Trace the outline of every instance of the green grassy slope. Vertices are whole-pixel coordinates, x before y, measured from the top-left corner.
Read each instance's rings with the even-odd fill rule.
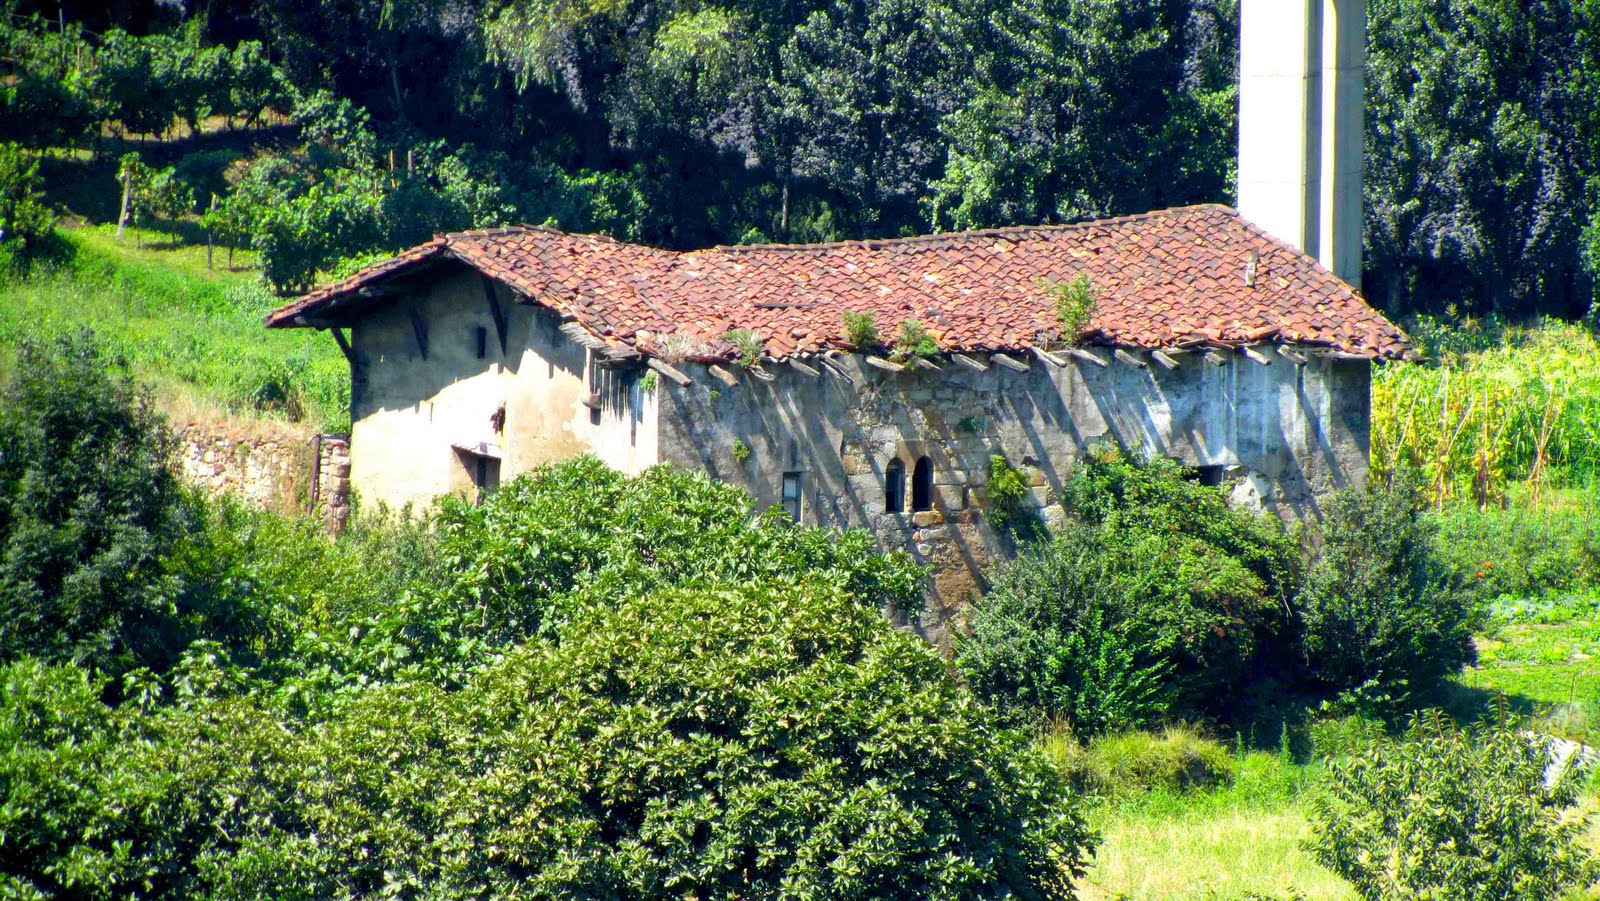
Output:
[[[329,336],[307,331],[268,331],[261,326],[262,316],[277,304],[248,269],[252,261],[246,253],[235,254],[235,270],[225,269],[226,251],[217,252],[217,270],[207,269],[204,246],[186,245],[160,233],[148,231],[138,238],[130,231],[118,242],[110,225],[58,230],[61,248],[53,260],[37,263],[28,272],[0,277],[0,351],[7,359],[21,340],[84,328],[93,329],[107,345],[127,359],[136,375],[152,387],[165,406],[174,411],[207,410],[230,415],[268,416],[303,421],[315,428],[338,432],[348,429],[348,375],[345,362]]]

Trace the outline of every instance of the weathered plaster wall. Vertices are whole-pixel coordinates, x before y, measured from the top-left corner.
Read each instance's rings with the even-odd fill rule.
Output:
[[[513,303],[509,293],[496,289],[506,316],[506,346],[502,351],[482,278],[462,268],[441,276],[415,297],[401,299],[365,317],[352,331],[351,345],[359,367],[352,380],[351,480],[362,501],[400,506],[462,489],[466,475],[457,447],[476,448],[500,456],[502,481],[544,463],[591,451],[618,469],[633,473],[657,461],[654,399],[638,387],[638,376],[591,366],[588,352],[560,332],[557,316],[533,305]],[[487,329],[487,357],[477,358],[476,329]],[[425,360],[417,340],[417,321],[426,330],[428,350]],[[598,395],[597,410],[582,404],[591,394]],[[500,432],[493,423],[500,409],[505,411]]]
[[[1194,466],[1223,466],[1238,499],[1259,504],[1291,518],[1316,516],[1318,498],[1338,487],[1363,483],[1367,472],[1368,364],[1313,358],[1300,367],[1285,360],[1266,366],[1235,355],[1220,367],[1190,353],[1176,370],[1114,363],[1106,369],[1078,361],[1060,369],[1035,361],[1025,373],[993,366],[982,373],[947,361],[939,372],[922,369],[896,374],[869,367],[857,357],[836,358],[848,377],[830,372],[817,378],[780,365],[770,383],[742,373],[738,388],[723,385],[699,367],[687,367],[696,380],[690,387],[661,383],[661,458],[679,466],[696,467],[749,489],[762,505],[779,503],[783,472],[803,472],[806,522],[836,527],[869,527],[885,549],[906,548],[936,569],[929,610],[920,624],[925,633],[940,641],[977,585],[977,575],[1002,549],[1002,539],[983,520],[990,456],[1000,451],[1034,483],[1033,498],[1047,518],[1072,466],[1097,442],[1110,441],[1134,451],[1170,456]],[[923,514],[885,512],[884,471],[897,456],[910,471],[924,454],[934,465],[934,510]],[[743,463],[732,454],[736,438],[753,450]]]

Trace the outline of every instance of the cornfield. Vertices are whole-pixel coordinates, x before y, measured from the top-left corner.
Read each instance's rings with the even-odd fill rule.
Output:
[[[1502,344],[1484,349],[1448,355],[1437,365],[1398,364],[1379,369],[1373,382],[1372,461],[1374,474],[1381,477],[1404,465],[1421,471],[1432,499],[1439,506],[1454,500],[1470,500],[1480,506],[1504,503],[1509,487],[1524,486],[1533,502],[1550,489],[1593,485],[1600,480],[1600,345],[1587,329],[1562,323],[1546,323],[1536,328],[1507,330]]]

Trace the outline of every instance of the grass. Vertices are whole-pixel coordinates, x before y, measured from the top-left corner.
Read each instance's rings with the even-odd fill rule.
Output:
[[[260,320],[277,302],[250,272],[206,269],[204,247],[185,246],[175,235],[137,248],[131,234],[118,243],[111,225],[58,230],[58,251],[23,274],[0,275],[0,362],[8,362],[21,340],[92,328],[106,346],[127,360],[135,376],[152,388],[164,409],[178,413],[209,411],[225,416],[268,417],[300,422],[328,431],[348,430],[348,376],[345,362],[330,338],[310,331],[267,331]],[[251,261],[236,255],[236,265]]]
[[[1159,735],[1120,736],[1091,743],[1087,749],[1053,734],[1041,737],[1041,745],[1091,795],[1090,820],[1103,838],[1088,875],[1078,883],[1079,895],[1089,901],[1136,899],[1155,901],[1214,901],[1260,896],[1283,899],[1302,896],[1310,901],[1345,901],[1356,897],[1348,885],[1315,862],[1301,846],[1313,827],[1304,813],[1308,793],[1317,791],[1325,770],[1321,760],[1341,756],[1381,726],[1351,718],[1314,724],[1307,737],[1311,753],[1300,756],[1236,748],[1230,752],[1183,726]],[[1502,599],[1494,605],[1488,629],[1478,639],[1480,662],[1462,674],[1445,705],[1460,718],[1469,719],[1493,708],[1495,695],[1504,695],[1513,710],[1532,718],[1536,729],[1600,745],[1600,591],[1580,590],[1521,600]],[[1183,788],[1181,778],[1150,778],[1140,773],[1182,771],[1181,761],[1208,759],[1216,772],[1216,754],[1231,754],[1230,779],[1201,788]],[[1595,818],[1583,841],[1600,853],[1600,817]],[[1116,767],[1131,773],[1134,788],[1109,789],[1119,782]],[[1600,812],[1600,796],[1592,795],[1582,805],[1592,816]]]

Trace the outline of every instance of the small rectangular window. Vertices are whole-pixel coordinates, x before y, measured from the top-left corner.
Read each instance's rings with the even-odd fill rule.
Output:
[[[794,522],[799,522],[802,514],[802,474],[798,472],[785,472],[782,478],[782,504],[785,510]]]
[[[475,343],[476,357],[483,360],[487,355],[487,329],[484,327],[476,327],[474,331],[475,333]]]
[[[1200,485],[1211,487],[1219,486],[1223,483],[1224,466],[1201,466],[1195,468],[1195,479]]]

